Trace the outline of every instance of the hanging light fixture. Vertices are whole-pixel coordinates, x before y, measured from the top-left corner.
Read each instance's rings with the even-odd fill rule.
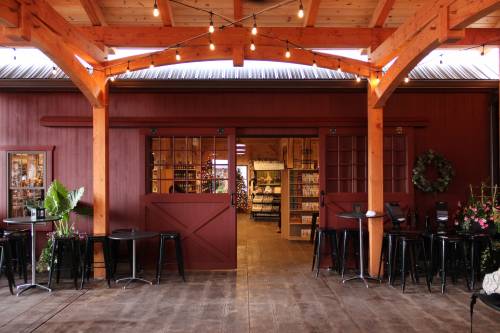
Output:
[[[409,83],[410,79],[407,75],[404,79],[404,83]]]
[[[250,49],[251,51],[255,51],[256,50],[256,46],[253,40],[253,39],[251,40]]]
[[[289,43],[287,39],[286,44],[286,49],[285,56],[286,58],[290,58],[291,56],[291,54],[289,48]]]
[[[153,13],[154,17],[158,17],[160,13],[157,2],[157,0],[154,0]]]
[[[127,63],[126,73],[129,74],[130,72],[130,59]]]
[[[178,50],[176,50],[176,52],[175,57],[176,61],[180,61],[181,59],[181,58],[180,54]]]
[[[304,16],[304,10],[303,5],[301,0],[300,1],[299,9],[297,15],[299,18],[303,18]]]
[[[312,66],[313,68],[317,68],[317,64],[315,59],[315,55],[313,52],[313,59]]]
[[[56,76],[57,72],[57,70],[56,66],[53,66],[52,71],[52,75],[55,76]]]
[[[215,31],[215,29],[213,21],[213,14],[214,13],[210,12],[210,21],[209,30],[208,28],[209,33],[214,33]]]
[[[113,83],[115,80],[115,76],[113,75],[114,76],[110,76],[110,79]]]
[[[152,57],[151,60],[149,67],[151,69],[155,67],[155,65]]]
[[[17,59],[16,52],[16,48],[12,48],[13,52],[13,60],[16,61]]]
[[[485,55],[485,46],[483,43],[482,48],[480,55],[483,56]]]
[[[254,22],[251,32],[252,35],[257,35],[257,29],[256,16],[257,15],[253,14],[253,18]]]
[[[340,65],[341,61],[342,60],[338,59],[338,63],[337,72],[340,73],[342,72],[341,67],[341,63]]]
[[[212,51],[216,50],[215,49],[215,44],[211,41],[213,40],[209,39],[209,49]]]
[[[361,77],[357,74],[354,76],[356,77],[356,81],[357,83],[361,82]]]

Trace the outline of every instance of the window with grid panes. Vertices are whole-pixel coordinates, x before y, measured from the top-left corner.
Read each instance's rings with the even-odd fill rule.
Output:
[[[362,193],[367,192],[367,139],[366,135],[336,135],[327,137],[326,144],[326,159],[327,193]],[[407,148],[407,142],[405,135],[384,135],[384,192],[408,192]]]
[[[214,137],[189,137],[151,137],[148,142],[150,154],[148,164],[148,176],[149,192],[154,193],[193,193],[228,193],[228,138]]]

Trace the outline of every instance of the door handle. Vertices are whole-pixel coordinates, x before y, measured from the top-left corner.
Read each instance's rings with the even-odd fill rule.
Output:
[[[325,207],[325,192],[323,189],[320,193],[320,205],[321,207]]]
[[[235,207],[235,193],[231,193],[230,198],[231,196],[231,206],[234,207]]]

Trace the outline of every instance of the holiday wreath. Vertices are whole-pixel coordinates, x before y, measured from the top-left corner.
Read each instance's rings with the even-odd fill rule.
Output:
[[[431,150],[429,150],[417,157],[413,171],[412,181],[415,186],[422,191],[428,193],[444,192],[450,183],[454,175],[454,171],[450,162],[441,155]],[[437,172],[437,178],[433,181],[426,178],[426,171],[429,166],[435,167]]]

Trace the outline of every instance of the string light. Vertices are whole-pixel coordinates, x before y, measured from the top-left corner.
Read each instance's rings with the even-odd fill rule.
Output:
[[[443,65],[443,54],[440,54],[440,62],[439,60],[440,65]]]
[[[126,73],[129,74],[130,72],[130,59],[127,64]]]
[[[111,76],[110,79],[113,83],[114,82],[116,77],[115,76]]]
[[[153,62],[153,57],[151,57],[151,62],[149,68],[151,69],[155,67],[154,60]]]
[[[317,68],[317,64],[315,59],[315,55],[313,52],[313,61],[312,66],[313,68]]]
[[[409,83],[410,79],[408,76],[404,78],[404,82],[407,83]]]
[[[215,31],[215,29],[213,21],[213,14],[214,13],[210,12],[210,21],[209,30],[208,28],[209,33],[214,33]]]
[[[215,50],[215,46],[211,39],[209,39],[209,48],[212,52],[213,51]]]
[[[178,50],[176,50],[176,54],[175,57],[176,61],[180,61],[181,59],[181,58],[180,54]]]
[[[483,56],[485,55],[485,46],[483,43],[482,48],[480,55],[481,53],[481,56]]]
[[[288,39],[286,42],[286,49],[285,56],[286,58],[290,58],[291,56],[291,52],[290,54]]]
[[[256,45],[254,43],[253,39],[251,40],[250,49],[251,51],[255,51],[256,49]]]
[[[342,72],[340,63],[340,59],[338,59],[338,64],[337,71],[338,73]]]
[[[154,0],[153,13],[154,17],[158,17],[160,13],[157,2],[157,0]]]
[[[13,59],[14,61],[17,60],[16,52],[16,48],[11,49],[13,50]]]
[[[254,22],[251,32],[252,35],[257,35],[257,29],[256,16],[257,15],[253,14],[253,18]]]
[[[299,9],[297,15],[299,18],[303,18],[304,16],[304,10],[303,5],[301,0],[300,2]]]
[[[356,80],[357,83],[361,82],[361,77],[357,74],[355,74]]]
[[[55,76],[56,76],[57,72],[57,70],[56,66],[53,66],[52,71],[52,75]]]

